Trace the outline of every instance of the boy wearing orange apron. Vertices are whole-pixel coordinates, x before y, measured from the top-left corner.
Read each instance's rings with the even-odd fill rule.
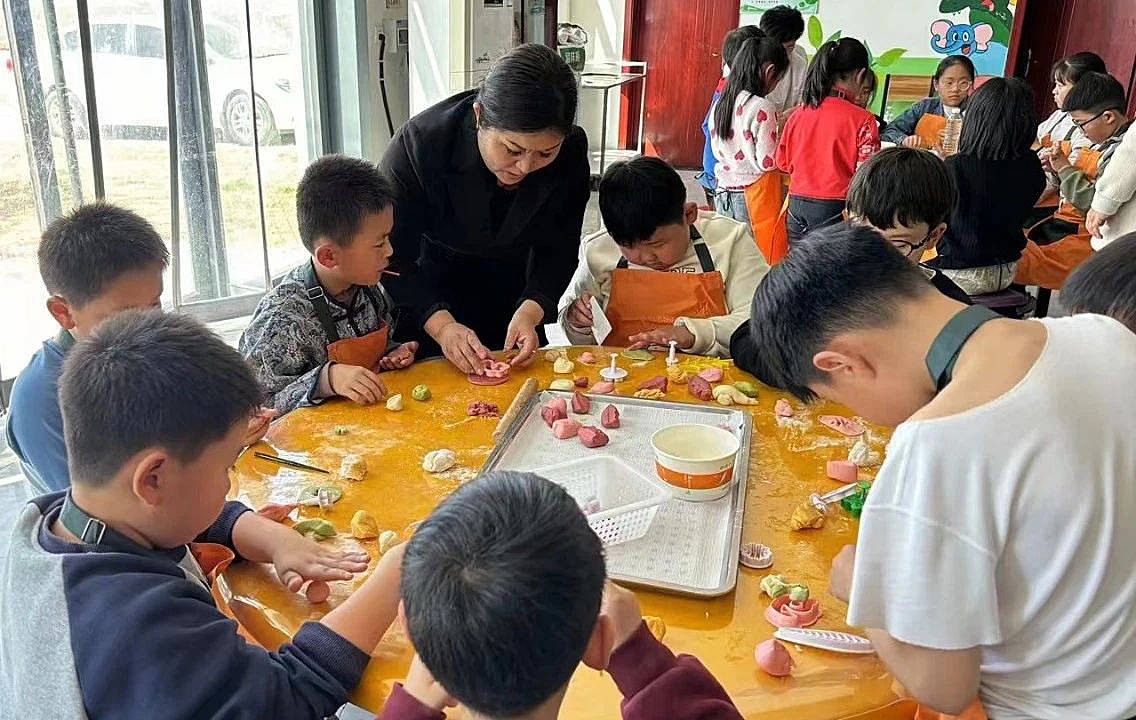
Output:
[[[730,336],[737,327],[748,319],[754,289],[769,268],[756,246],[747,225],[711,212],[700,212],[695,203],[687,203],[685,187],[677,173],[661,159],[642,157],[610,167],[600,186],[600,209],[607,230],[584,240],[579,263],[571,283],[559,304],[559,321],[573,344],[596,344],[591,301],[594,297],[613,329],[601,344],[620,347],[666,346],[673,339],[680,351],[728,358]]]

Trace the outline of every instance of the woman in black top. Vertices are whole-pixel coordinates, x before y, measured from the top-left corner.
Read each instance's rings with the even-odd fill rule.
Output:
[[[961,134],[958,154],[946,159],[946,163],[957,185],[959,197],[945,233],[938,245],[937,267],[971,296],[1001,291],[1011,284],[1026,241],[1022,226],[1045,187],[1045,177],[1040,161],[1031,149],[1037,124],[1032,91],[1024,81],[1016,78],[991,78],[971,96]]]
[[[536,328],[547,318],[556,318],[556,305],[576,267],[584,210],[589,197],[590,170],[585,132],[575,124],[578,85],[570,69],[556,53],[543,45],[524,45],[500,58],[480,89],[459,93],[413,117],[397,132],[381,163],[396,190],[392,269],[400,273],[383,282],[402,312],[398,339],[421,341],[426,355],[442,352],[462,372],[480,373],[490,347],[521,350],[514,363],[527,361],[539,346]]]

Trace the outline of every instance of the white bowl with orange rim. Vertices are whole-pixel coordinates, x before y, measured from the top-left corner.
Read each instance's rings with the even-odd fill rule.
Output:
[[[740,443],[735,434],[718,426],[699,424],[677,424],[661,428],[652,435],[651,443],[655,456],[657,474],[674,496],[681,499],[696,501],[715,500],[725,496],[734,483],[733,470]]]

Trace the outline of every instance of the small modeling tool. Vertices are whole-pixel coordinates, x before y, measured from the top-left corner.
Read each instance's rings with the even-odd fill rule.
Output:
[[[677,365],[678,361],[676,357],[676,351],[677,343],[674,339],[669,342],[669,353],[666,361],[667,367]]]
[[[619,382],[625,380],[629,373],[624,369],[617,367],[617,354],[612,353],[610,366],[601,370],[600,375],[606,380],[614,382]]]

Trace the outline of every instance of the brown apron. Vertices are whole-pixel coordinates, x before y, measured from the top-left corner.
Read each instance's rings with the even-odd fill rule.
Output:
[[[628,269],[627,259],[623,257],[612,272],[611,289],[605,313],[613,328],[604,344],[611,346],[627,346],[632,335],[664,327],[672,327],[678,317],[707,318],[727,315],[726,291],[723,276],[715,268],[710,252],[696,229],[691,226],[691,238],[702,269],[702,273],[685,273]]]
[[[788,251],[787,227],[785,218],[786,202],[786,175],[777,171],[767,171],[757,181],[746,188],[744,192],[748,214],[757,246],[770,266],[777,264]]]
[[[1042,221],[1031,227],[1027,234],[1032,233],[1035,228],[1053,220],[1060,220],[1077,226],[1076,232],[1055,242],[1042,245],[1028,239],[1016,272],[1015,283],[1059,290],[1070,273],[1092,254],[1091,235],[1084,225],[1085,213],[1066,201],[1062,200],[1053,216]],[[1080,151],[1074,166],[1091,180],[1097,180],[1101,150],[1087,148]]]
[[[364,287],[359,289],[373,305],[379,318],[380,326],[378,330],[358,337],[341,338],[332,315],[324,290],[314,271],[314,267],[309,262],[305,278],[306,295],[310,301],[327,338],[328,362],[364,367],[376,371],[380,359],[385,356],[391,327],[382,320],[381,303],[373,296],[374,290]]]

